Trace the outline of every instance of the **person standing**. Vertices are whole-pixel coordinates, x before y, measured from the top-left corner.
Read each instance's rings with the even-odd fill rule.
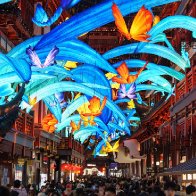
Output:
[[[167,181],[164,187],[165,193],[166,196],[175,196],[176,186],[177,185],[173,182],[169,181],[168,183]]]
[[[96,195],[100,196],[104,196],[105,192],[105,185],[104,184],[100,184],[98,188],[98,194]]]
[[[186,193],[187,195],[196,196],[196,187],[191,184],[192,185],[187,186],[186,189]]]
[[[105,196],[116,196],[116,191],[114,187],[108,187],[105,192]]]
[[[8,188],[3,186],[0,186],[0,196],[10,196],[10,192]]]
[[[68,183],[66,186],[66,188],[62,195],[65,196],[69,196],[73,195],[72,190],[72,184]]]
[[[47,188],[44,186],[42,186],[40,192],[39,191],[38,196],[46,196],[46,192]]]
[[[11,196],[27,196],[27,194],[26,190],[21,183],[21,181],[19,180],[15,180],[13,185],[13,189],[11,191]]]
[[[118,182],[116,185],[116,195],[117,195],[122,192],[124,192],[121,188],[121,186]]]

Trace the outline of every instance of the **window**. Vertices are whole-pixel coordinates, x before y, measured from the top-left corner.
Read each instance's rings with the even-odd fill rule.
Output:
[[[8,40],[4,34],[0,31],[0,51],[2,51],[4,53],[9,52],[12,48],[13,44]]]
[[[0,43],[2,48],[6,50],[6,41],[2,36],[1,38],[1,42]]]
[[[10,45],[8,43],[7,45],[7,52],[8,52],[12,49]]]

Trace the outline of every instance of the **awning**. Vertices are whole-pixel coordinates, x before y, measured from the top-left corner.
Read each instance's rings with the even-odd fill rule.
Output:
[[[159,174],[159,176],[166,175],[174,175],[189,174],[196,173],[196,157],[194,158],[193,158],[190,160],[180,164],[169,169],[164,172]]]

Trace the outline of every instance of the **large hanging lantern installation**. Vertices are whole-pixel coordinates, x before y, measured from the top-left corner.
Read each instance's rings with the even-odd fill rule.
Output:
[[[186,68],[190,67],[190,63],[188,54],[183,47],[181,53],[177,53],[171,44],[164,32],[169,29],[178,28],[183,28],[192,32],[194,37],[196,30],[196,19],[189,16],[169,16],[160,21],[159,16],[153,16],[152,12],[144,6],[146,1],[119,1],[115,5],[112,0],[107,0],[80,13],[59,25],[47,34],[31,38],[27,40],[15,47],[7,54],[0,53],[0,60],[1,64],[0,75],[0,107],[6,106],[11,101],[15,102],[15,98],[17,93],[16,88],[20,83],[24,83],[25,92],[20,98],[21,103],[17,102],[19,107],[29,112],[37,102],[43,101],[51,113],[45,116],[42,122],[43,129],[51,133],[60,131],[66,127],[71,125],[74,138],[83,143],[87,143],[87,149],[92,150],[95,157],[102,151],[109,152],[117,152],[121,136],[130,135],[132,128],[138,126],[140,122],[140,117],[137,112],[138,105],[148,107],[148,105],[141,97],[141,91],[153,91],[154,93],[161,92],[163,97],[167,97],[166,100],[174,94],[175,87],[167,78],[174,78],[180,81],[185,77],[184,72]],[[118,30],[129,40],[134,38],[137,42],[116,47],[101,55],[88,45],[76,38],[83,34],[106,24],[114,20]],[[70,8],[80,1],[66,1],[62,0],[53,17],[49,18],[41,5],[38,5],[33,19],[34,23],[40,26],[45,26],[50,25],[58,19],[64,9]],[[141,54],[143,53],[152,54],[166,59],[179,67],[180,71],[166,65],[159,65],[139,59],[128,59],[112,64],[110,60],[125,54]],[[151,8],[176,1],[178,0],[153,0],[148,2],[148,8]],[[128,14],[138,12],[135,16],[129,31],[123,16]],[[73,170],[78,170],[77,166],[67,165],[64,167]],[[71,61],[75,63],[69,65]]]

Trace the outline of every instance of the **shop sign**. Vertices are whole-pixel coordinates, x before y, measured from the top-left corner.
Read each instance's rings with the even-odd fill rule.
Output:
[[[95,164],[87,164],[87,167],[95,167],[97,165]]]
[[[18,161],[18,165],[24,165],[25,161],[25,159],[19,158]]]

